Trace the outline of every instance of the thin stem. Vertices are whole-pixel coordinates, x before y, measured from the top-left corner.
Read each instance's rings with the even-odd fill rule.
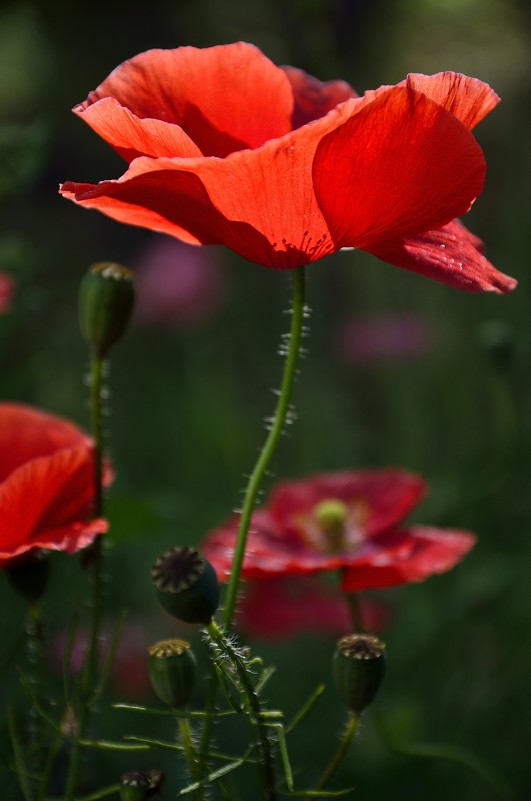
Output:
[[[256,693],[252,676],[248,673],[244,661],[234,648],[229,640],[215,622],[211,621],[207,628],[209,634],[218,647],[220,652],[228,660],[238,676],[240,690],[244,704],[247,719],[256,738],[260,756],[260,764],[263,774],[263,795],[264,801],[275,801],[275,778],[273,757],[266,726],[264,722],[260,701]]]
[[[28,669],[27,677],[29,686],[34,703],[30,711],[29,730],[29,742],[34,746],[38,743],[41,733],[36,706],[40,706],[42,694],[43,656],[43,627],[39,604],[35,602],[30,604],[26,626]],[[41,767],[35,763],[34,768]]]
[[[90,715],[91,698],[99,657],[99,639],[102,609],[102,554],[101,539],[97,537],[90,549],[90,558],[92,593],[92,613],[89,645],[82,672],[81,681],[80,707],[77,736],[74,741],[66,783],[66,801],[73,801],[79,774],[81,758],[81,741],[86,733]],[[102,394],[104,370],[104,364],[102,359],[93,355],[90,364],[90,398],[91,426],[94,443],[94,488],[93,517],[101,517],[103,513],[103,440],[102,417]]]
[[[347,752],[351,741],[359,728],[361,716],[351,713],[348,723],[337,750],[319,780],[316,786],[316,790],[321,790],[326,787],[334,775],[344,758]]]
[[[294,271],[293,282],[293,296],[291,316],[291,326],[284,370],[279,396],[269,433],[248,482],[243,503],[229,584],[225,601],[224,624],[227,629],[231,625],[235,607],[240,577],[244,559],[246,544],[253,511],[262,481],[275,453],[287,419],[294,384],[296,376],[303,334],[303,325],[305,306],[305,268],[301,267]]]
[[[102,415],[102,394],[104,370],[104,363],[102,359],[94,356],[91,358],[90,369],[91,380],[90,387],[90,398],[91,428],[95,446],[94,471],[94,491],[93,514],[96,518],[102,516],[103,506],[103,484],[102,480],[103,468],[103,438]]]
[[[344,596],[348,604],[353,628],[353,633],[366,633],[366,629],[364,624],[363,615],[362,599],[360,593],[345,593]]]
[[[494,767],[485,760],[457,746],[443,743],[404,743],[390,733],[386,725],[381,711],[376,706],[373,710],[373,716],[381,736],[390,751],[398,755],[407,757],[445,760],[459,764],[473,772],[486,783],[490,785],[499,797],[505,801],[513,797],[514,790],[504,777],[499,774]]]
[[[201,772],[201,763],[193,741],[189,720],[185,717],[178,717],[177,720],[183,749],[189,769],[192,782],[201,782],[202,777]],[[198,801],[203,801],[204,797],[202,786],[199,784],[194,794]]]
[[[218,687],[216,680],[216,676],[213,664],[210,662],[210,671],[207,680],[207,690],[205,708],[205,717],[200,739],[199,750],[201,759],[204,763],[209,746],[214,718],[216,711],[215,707],[216,703]]]

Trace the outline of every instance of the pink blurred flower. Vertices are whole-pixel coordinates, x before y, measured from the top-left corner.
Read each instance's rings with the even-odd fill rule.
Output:
[[[337,330],[337,351],[345,362],[366,362],[383,359],[413,359],[421,356],[434,346],[434,332],[423,317],[410,312],[404,313],[396,313],[370,315],[343,322]]]
[[[143,627],[133,622],[126,622],[122,630],[115,654],[110,676],[110,685],[125,698],[144,697],[151,689],[148,668],[147,650],[150,643],[146,637],[145,630],[149,630],[149,626]],[[75,675],[81,671],[89,644],[89,631],[83,627],[77,630],[70,658],[70,673]],[[62,673],[64,656],[68,637],[67,630],[63,629],[51,638],[49,657],[52,669],[57,673]],[[117,621],[108,621],[104,624],[100,650],[100,667],[102,667],[110,645]]]
[[[199,324],[213,315],[222,304],[225,297],[225,281],[218,249],[210,248],[199,248],[176,241],[173,237],[157,235],[149,240],[147,245],[137,258],[135,264],[137,296],[136,310],[137,318],[144,323],[180,328]]]
[[[250,581],[245,584],[245,594],[238,606],[237,626],[244,634],[261,639],[276,640],[288,638],[302,632],[321,632],[336,635],[344,634],[352,629],[351,613],[345,596],[319,582],[313,577],[291,577],[257,581]],[[369,631],[380,630],[385,624],[389,616],[386,607],[364,599],[362,603],[362,614],[365,626]]]
[[[4,314],[10,309],[15,289],[15,283],[14,279],[10,274],[4,273],[0,273],[0,314]]]

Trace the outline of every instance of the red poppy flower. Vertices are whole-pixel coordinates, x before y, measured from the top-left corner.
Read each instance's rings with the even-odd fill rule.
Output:
[[[411,75],[397,86],[383,86],[360,97],[344,81],[321,82],[298,69],[273,65],[256,47],[242,42],[199,50],[191,47],[147,51],[120,65],[75,111],[130,164],[121,178],[94,184],[65,182],[60,189],[65,197],[126,223],[170,234],[190,244],[223,244],[253,262],[282,270],[310,263],[347,246],[364,249],[389,262],[465,290],[508,292],[517,282],[497,271],[484,257],[481,243],[454,218],[466,213],[482,190],[486,166],[483,153],[470,131],[500,100],[491,88],[480,81],[451,71],[431,76]]]
[[[0,567],[4,567],[11,560],[36,549],[60,550],[72,553],[88,545],[109,527],[104,519],[89,519],[94,492],[93,477],[93,465],[94,453],[92,440],[81,430],[66,420],[24,405],[4,403],[0,405]]]
[[[403,528],[400,523],[425,494],[426,485],[420,477],[402,471],[389,470],[330,473],[299,481],[281,483],[273,490],[267,507],[258,508],[253,516],[242,573],[242,578],[263,579],[279,576],[309,574],[338,570],[342,570],[342,590],[352,592],[424,580],[431,575],[447,571],[462,559],[475,543],[475,536],[468,532],[417,526]],[[204,553],[215,568],[221,581],[227,580],[230,574],[239,518],[234,517],[223,527],[209,534],[203,546]]]

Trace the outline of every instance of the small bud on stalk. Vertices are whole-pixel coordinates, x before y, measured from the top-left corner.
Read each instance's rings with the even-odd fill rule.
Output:
[[[337,643],[337,647],[333,659],[333,671],[336,684],[340,697],[345,704],[354,714],[358,715],[372,702],[378,691],[384,677],[386,661],[385,656],[385,643],[375,636],[363,634],[353,634],[342,637]]]
[[[202,556],[198,550],[190,546],[172,548],[157,559],[150,572],[157,591],[158,600],[167,611],[179,620],[190,623],[200,623],[206,625],[210,622],[218,606],[219,600],[219,585],[215,571],[211,564]]]
[[[134,771],[123,774],[120,780],[120,797],[121,801],[144,801],[157,795],[160,791],[164,778],[163,773],[157,770],[149,771]]]
[[[124,333],[129,322],[135,300],[134,273],[118,264],[103,262],[91,266],[81,282],[79,294],[79,315],[81,331],[90,346],[94,357],[104,359],[113,345]]]
[[[196,666],[195,659],[190,645],[187,641],[176,639],[159,641],[149,648],[149,668],[151,683],[156,694],[162,702],[173,708],[184,708],[188,702],[195,684]]]

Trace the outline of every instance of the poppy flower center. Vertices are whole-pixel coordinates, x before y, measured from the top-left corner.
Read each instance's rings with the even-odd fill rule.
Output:
[[[350,551],[359,547],[365,536],[365,525],[368,515],[367,503],[361,498],[348,503],[335,498],[329,498],[321,501],[315,505],[308,516],[304,529],[305,539],[320,551],[335,553]]]

